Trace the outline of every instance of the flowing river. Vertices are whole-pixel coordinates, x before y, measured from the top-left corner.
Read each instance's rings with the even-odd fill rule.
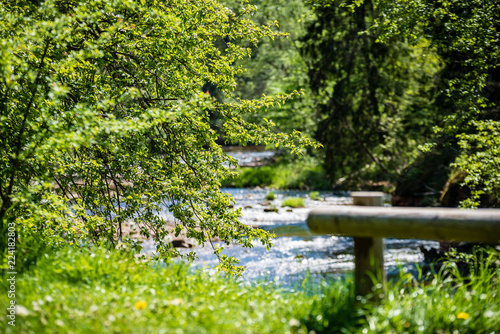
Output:
[[[301,281],[307,276],[314,278],[346,273],[354,268],[353,245],[352,238],[334,236],[318,235],[309,231],[306,223],[307,215],[312,208],[321,206],[352,205],[352,199],[348,194],[340,195],[329,192],[320,192],[321,201],[309,199],[308,192],[298,191],[275,191],[276,199],[266,202],[265,198],[270,190],[258,189],[223,189],[235,198],[235,208],[241,207],[243,214],[241,221],[246,224],[261,228],[275,233],[276,237],[273,242],[274,246],[268,251],[260,242],[256,241],[253,248],[243,248],[237,245],[227,246],[223,253],[227,255],[236,257],[245,268],[242,279],[246,281],[273,281],[279,284],[294,284]],[[396,269],[400,266],[417,263],[423,261],[423,256],[418,246],[439,247],[438,242],[417,240],[386,239],[385,264],[389,271]],[[193,249],[181,249],[185,254],[194,249],[199,259],[194,262],[195,266],[211,270],[219,263],[210,246],[201,247],[197,246]],[[281,202],[285,197],[304,197],[305,208],[281,208]],[[275,205],[279,212],[265,212],[263,208],[268,208],[270,203]],[[151,249],[153,245],[145,243],[145,248]]]
[[[264,281],[287,285],[299,283],[307,276],[313,279],[330,275],[337,275],[352,271],[354,267],[353,246],[352,238],[335,236],[319,235],[310,232],[306,223],[307,216],[312,208],[323,206],[352,205],[352,198],[347,194],[336,194],[332,192],[320,192],[321,200],[312,200],[306,191],[275,191],[276,198],[271,201],[265,201],[269,190],[261,189],[242,189],[228,188],[222,190],[231,194],[235,200],[235,208],[241,207],[243,215],[241,219],[243,223],[264,229],[275,233],[274,246],[268,251],[260,242],[256,241],[253,248],[243,248],[237,245],[225,246],[224,254],[238,258],[245,269],[242,279],[246,281]],[[423,255],[419,249],[420,246],[433,247],[437,248],[439,243],[435,241],[386,239],[385,264],[389,272],[401,266],[412,267],[412,264],[423,262]],[[210,246],[197,246],[193,249],[181,249],[182,254],[194,250],[199,258],[192,265],[211,270],[219,263]],[[237,152],[231,153],[242,165],[258,163],[262,159],[269,159],[275,153],[268,151],[260,152]],[[281,203],[285,197],[304,197],[305,208],[282,208]],[[143,245],[146,253],[154,250],[154,243],[146,241]],[[265,212],[263,208],[269,208],[272,204],[277,208],[279,212]]]

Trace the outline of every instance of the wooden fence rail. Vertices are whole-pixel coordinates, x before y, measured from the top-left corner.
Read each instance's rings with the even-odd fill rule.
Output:
[[[353,193],[354,206],[320,208],[312,210],[309,215],[307,221],[309,227],[314,233],[341,235],[354,237],[355,269],[355,278],[356,294],[366,295],[372,292],[373,286],[373,277],[377,277],[385,286],[386,282],[383,260],[383,238],[387,237],[405,239],[419,239],[457,241],[500,242],[500,209],[487,209],[469,210],[453,208],[382,207],[383,199],[383,193],[371,193]],[[380,205],[370,207],[361,205]]]

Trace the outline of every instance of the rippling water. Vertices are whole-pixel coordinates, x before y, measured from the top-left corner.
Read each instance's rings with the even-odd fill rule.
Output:
[[[223,253],[238,258],[246,269],[243,275],[243,280],[247,281],[264,280],[288,284],[301,281],[306,275],[317,277],[334,274],[344,273],[353,269],[353,243],[351,238],[333,236],[317,235],[310,232],[306,224],[307,215],[312,208],[322,206],[348,205],[352,203],[352,198],[347,195],[340,195],[329,192],[320,192],[321,201],[314,201],[309,198],[307,192],[293,191],[275,191],[276,199],[269,202],[278,208],[278,212],[264,212],[266,202],[265,197],[270,190],[252,189],[223,189],[234,197],[236,202],[235,207],[243,207],[243,213],[242,222],[271,231],[275,233],[274,246],[268,251],[259,242],[255,242],[254,247],[250,249],[234,245],[229,246]],[[438,247],[438,243],[431,241],[386,239],[385,263],[389,270],[399,265],[423,261],[423,256],[418,248],[421,244],[430,247]],[[194,265],[211,270],[218,262],[210,246],[202,248],[194,247],[199,259],[195,261]],[[306,208],[296,208],[298,209],[281,208],[281,203],[284,198],[297,196],[304,197]],[[191,250],[180,250],[187,253]]]
[[[226,153],[237,160],[240,166],[251,166],[261,164],[267,160],[275,156],[276,152],[271,150],[255,151],[241,151],[237,150],[235,151],[226,152]]]

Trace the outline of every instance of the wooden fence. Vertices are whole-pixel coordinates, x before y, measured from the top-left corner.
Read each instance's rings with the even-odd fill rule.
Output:
[[[374,277],[385,286],[386,282],[383,255],[384,250],[383,238],[417,239],[453,241],[500,242],[500,209],[484,209],[470,210],[454,208],[383,207],[384,194],[377,192],[358,192],[353,194],[354,206],[320,208],[312,210],[309,215],[307,221],[309,228],[316,233],[349,236],[354,238],[355,272],[355,284],[356,294],[365,295],[372,293]]]

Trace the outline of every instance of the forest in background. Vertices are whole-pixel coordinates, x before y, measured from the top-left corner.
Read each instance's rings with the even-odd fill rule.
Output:
[[[280,131],[300,130],[320,142],[324,148],[308,151],[308,155],[316,157],[328,176],[330,188],[343,190],[374,189],[392,193],[395,205],[455,206],[472,207],[498,207],[500,203],[500,163],[498,58],[499,54],[499,6],[493,1],[408,1],[403,3],[388,1],[249,1],[258,9],[250,18],[259,25],[276,21],[274,29],[287,33],[288,37],[278,37],[274,40],[266,39],[253,47],[251,58],[238,61],[247,71],[237,77],[236,95],[241,98],[259,98],[263,95],[286,94],[298,90],[303,93],[284,104],[270,108],[263,114],[249,114],[248,121],[260,123],[263,117],[274,122]],[[238,1],[224,1],[229,8],[238,8]],[[209,87],[212,94],[220,98],[213,86]]]

